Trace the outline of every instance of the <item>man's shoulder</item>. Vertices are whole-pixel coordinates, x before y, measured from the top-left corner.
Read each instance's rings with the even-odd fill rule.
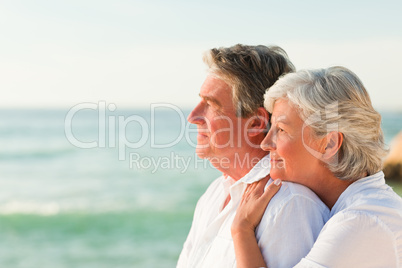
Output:
[[[299,184],[288,182],[283,182],[281,187],[277,194],[272,198],[264,214],[263,220],[268,222],[279,217],[297,219],[301,221],[312,221],[319,220],[322,227],[329,218],[329,208],[308,188]]]
[[[303,243],[309,244],[302,255],[305,256],[311,247],[325,223],[329,217],[329,210],[321,200],[310,190],[306,187],[298,184],[287,182],[283,182],[281,187],[274,197],[272,198],[265,211],[259,226],[257,235],[262,236],[264,232],[282,233],[286,232],[286,236],[290,236],[294,237],[294,241],[299,241],[303,240]]]
[[[302,201],[308,203],[310,203],[318,207],[323,210],[328,210],[328,209],[318,196],[311,190],[307,187],[300,184],[289,182],[283,182],[280,190],[276,195],[277,202],[281,202],[284,204],[290,202],[298,202]]]

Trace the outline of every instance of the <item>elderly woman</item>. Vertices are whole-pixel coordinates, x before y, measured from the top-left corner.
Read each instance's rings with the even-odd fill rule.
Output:
[[[272,125],[261,147],[271,153],[271,178],[303,184],[314,191],[331,210],[330,218],[321,231],[312,249],[295,267],[402,267],[402,200],[385,182],[382,167],[382,160],[385,154],[380,114],[373,109],[368,93],[359,78],[348,69],[341,67],[309,71],[301,71],[284,76],[265,94],[265,107],[272,115],[271,121]],[[239,207],[231,230],[234,243],[238,267],[259,267],[269,265],[271,261],[263,259],[255,239],[254,232],[270,199],[279,188],[273,184],[269,185],[264,192],[264,184],[255,184],[250,186]]]

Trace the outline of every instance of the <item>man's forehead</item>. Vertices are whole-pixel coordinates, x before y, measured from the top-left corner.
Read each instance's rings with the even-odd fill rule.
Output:
[[[202,95],[200,92],[199,96],[206,101],[214,102],[215,103],[220,106],[222,105],[218,98],[216,98],[212,95]]]
[[[199,95],[203,99],[212,101],[216,101],[220,103],[224,103],[228,100],[232,101],[232,91],[230,87],[222,80],[213,76],[209,75],[204,82],[201,88]]]
[[[222,91],[226,92],[231,93],[231,87],[226,83],[222,80],[213,76],[209,75],[208,75],[203,84],[201,87],[201,93],[206,94],[207,92],[213,94],[216,92],[220,92],[219,93]]]

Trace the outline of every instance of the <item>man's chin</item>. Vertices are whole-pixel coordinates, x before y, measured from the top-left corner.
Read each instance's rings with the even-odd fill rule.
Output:
[[[202,159],[204,159],[208,158],[208,156],[204,150],[202,149],[198,149],[197,147],[196,152],[197,156]]]

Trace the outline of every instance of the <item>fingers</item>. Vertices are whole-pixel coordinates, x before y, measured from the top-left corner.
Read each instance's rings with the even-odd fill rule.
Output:
[[[264,193],[264,189],[267,183],[270,178],[269,174],[268,176],[267,176],[256,183],[256,192],[259,194],[257,195],[262,195]]]
[[[266,187],[267,183],[270,178],[270,176],[269,175],[264,178],[256,182],[252,183],[248,185],[247,186],[244,192],[243,197],[248,199],[251,196],[258,198],[265,194],[270,196],[269,199],[273,197],[279,189],[281,186],[281,180],[279,179],[276,180],[272,183],[265,190],[265,185]]]
[[[261,197],[262,198],[263,198],[265,202],[269,202],[274,195],[278,192],[282,184],[282,182],[280,179],[276,179],[274,182],[269,185],[268,186],[265,190]]]

